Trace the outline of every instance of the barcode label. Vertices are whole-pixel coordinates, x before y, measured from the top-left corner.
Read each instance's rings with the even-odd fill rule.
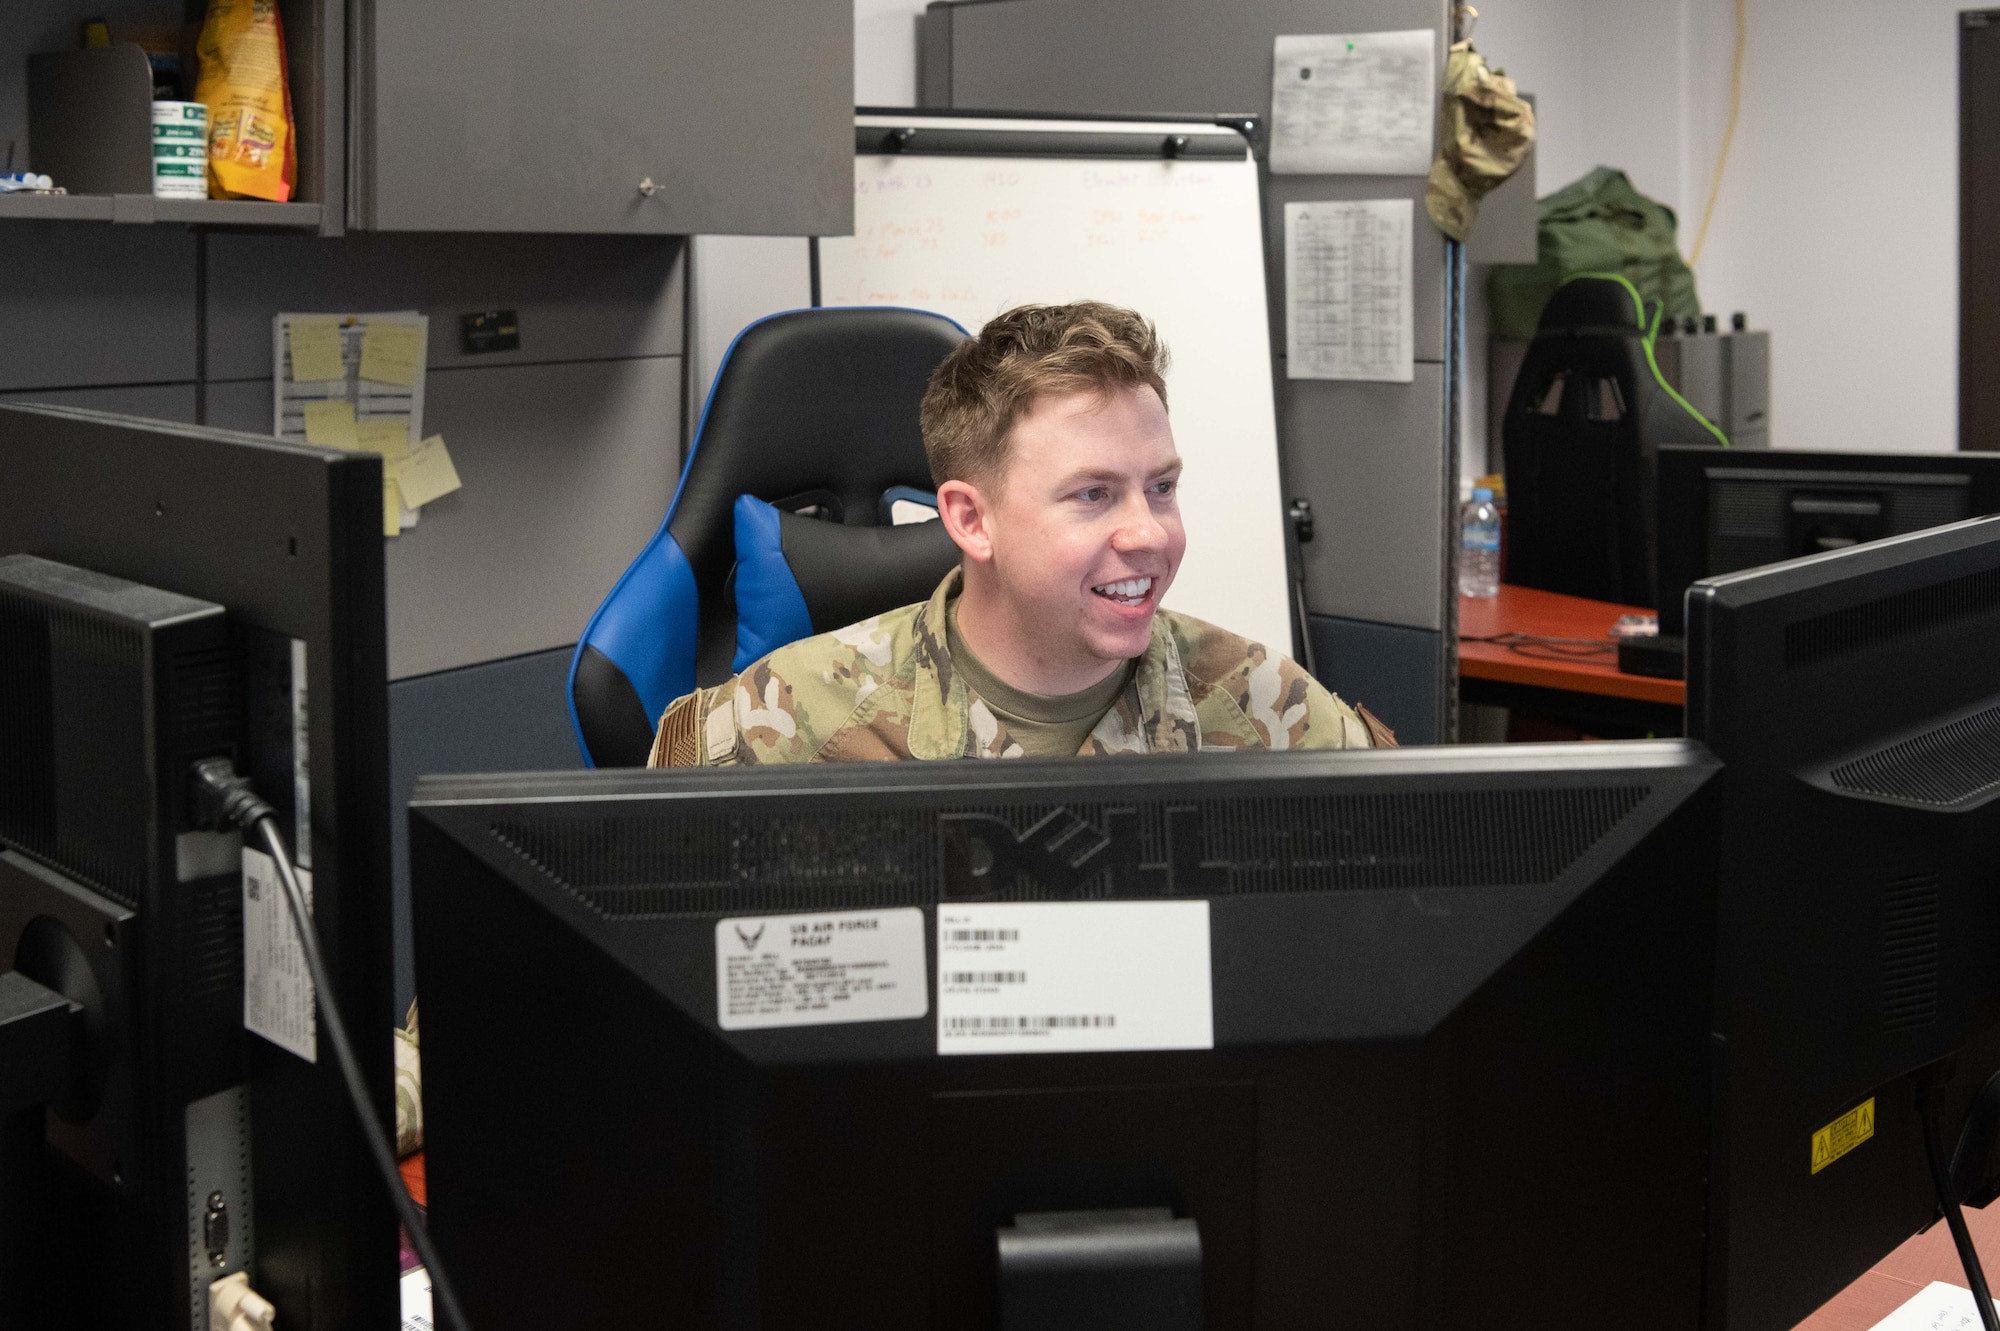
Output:
[[[947,1018],[945,1022],[946,1029],[955,1032],[999,1031],[1010,1032],[1108,1028],[1116,1025],[1116,1017],[1112,1015],[1050,1015],[1046,1016],[963,1016]]]
[[[243,1027],[309,1062],[316,1062],[317,1038],[316,993],[274,860],[266,854],[245,846],[241,852],[243,895],[244,998]],[[313,902],[312,871],[301,868],[296,872],[309,910]]]
[[[1041,1055],[1091,1051],[1213,1048],[1208,903],[1198,901],[943,903],[937,908],[937,1047],[940,1054],[1002,1055],[1012,1052]]]

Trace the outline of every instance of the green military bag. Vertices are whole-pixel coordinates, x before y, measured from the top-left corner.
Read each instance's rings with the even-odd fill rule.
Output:
[[[1601,166],[1575,182],[1539,201],[1538,262],[1533,265],[1495,265],[1488,286],[1493,335],[1506,338],[1531,339],[1545,303],[1559,286],[1580,273],[1619,274],[1629,279],[1650,307],[1653,300],[1663,301],[1665,317],[1677,319],[1701,314],[1693,273],[1678,253],[1674,211],[1636,191],[1623,171]]]

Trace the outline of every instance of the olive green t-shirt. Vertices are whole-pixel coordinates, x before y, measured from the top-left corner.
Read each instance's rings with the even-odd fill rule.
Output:
[[[1135,666],[1128,660],[1100,682],[1081,691],[1064,695],[1043,695],[1016,689],[996,677],[971,651],[958,631],[957,600],[952,600],[947,617],[947,650],[972,691],[985,701],[1005,727],[1008,734],[1029,757],[1076,756],[1093,729],[1125,688]]]

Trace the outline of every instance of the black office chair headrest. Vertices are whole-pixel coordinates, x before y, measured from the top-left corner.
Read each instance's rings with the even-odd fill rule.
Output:
[[[733,506],[746,493],[773,503],[802,495],[831,500],[841,522],[851,525],[875,525],[885,491],[897,486],[933,488],[916,410],[933,371],[966,336],[955,322],[917,309],[867,308],[802,310],[775,316],[746,328],[730,350],[710,396],[668,530],[691,565],[699,593],[701,629],[696,681],[707,686],[728,677],[735,644],[734,607],[722,591],[734,560]]]
[[[1578,277],[1566,282],[1551,295],[1538,320],[1536,336],[1628,336],[1645,332],[1632,290],[1626,283],[1608,278]]]

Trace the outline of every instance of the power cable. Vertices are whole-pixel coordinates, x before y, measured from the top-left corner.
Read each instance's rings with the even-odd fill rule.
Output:
[[[425,1223],[403,1181],[387,1136],[374,1115],[363,1076],[342,1018],[305,897],[273,809],[256,794],[227,758],[217,757],[195,763],[198,807],[217,816],[203,821],[229,825],[260,836],[277,866],[292,919],[317,997],[320,1015],[364,1138],[401,1221],[431,1281],[435,1301],[447,1325],[462,1331],[471,1330],[430,1240]]]
[[[1740,114],[1743,64],[1747,37],[1747,0],[1734,0],[1734,38],[1732,59],[1730,104],[1726,128],[1701,222],[1688,262],[1691,269],[1697,266],[1706,240]]]
[[[1984,1331],[2000,1331],[2000,1312],[1996,1311],[1979,1258],[1964,1217],[1958,1194],[1936,1144],[1928,1093],[1928,1077],[1920,1075],[1917,1080],[1917,1109],[1921,1119],[1924,1151],[1938,1201],[1946,1220],[1978,1311]]]

